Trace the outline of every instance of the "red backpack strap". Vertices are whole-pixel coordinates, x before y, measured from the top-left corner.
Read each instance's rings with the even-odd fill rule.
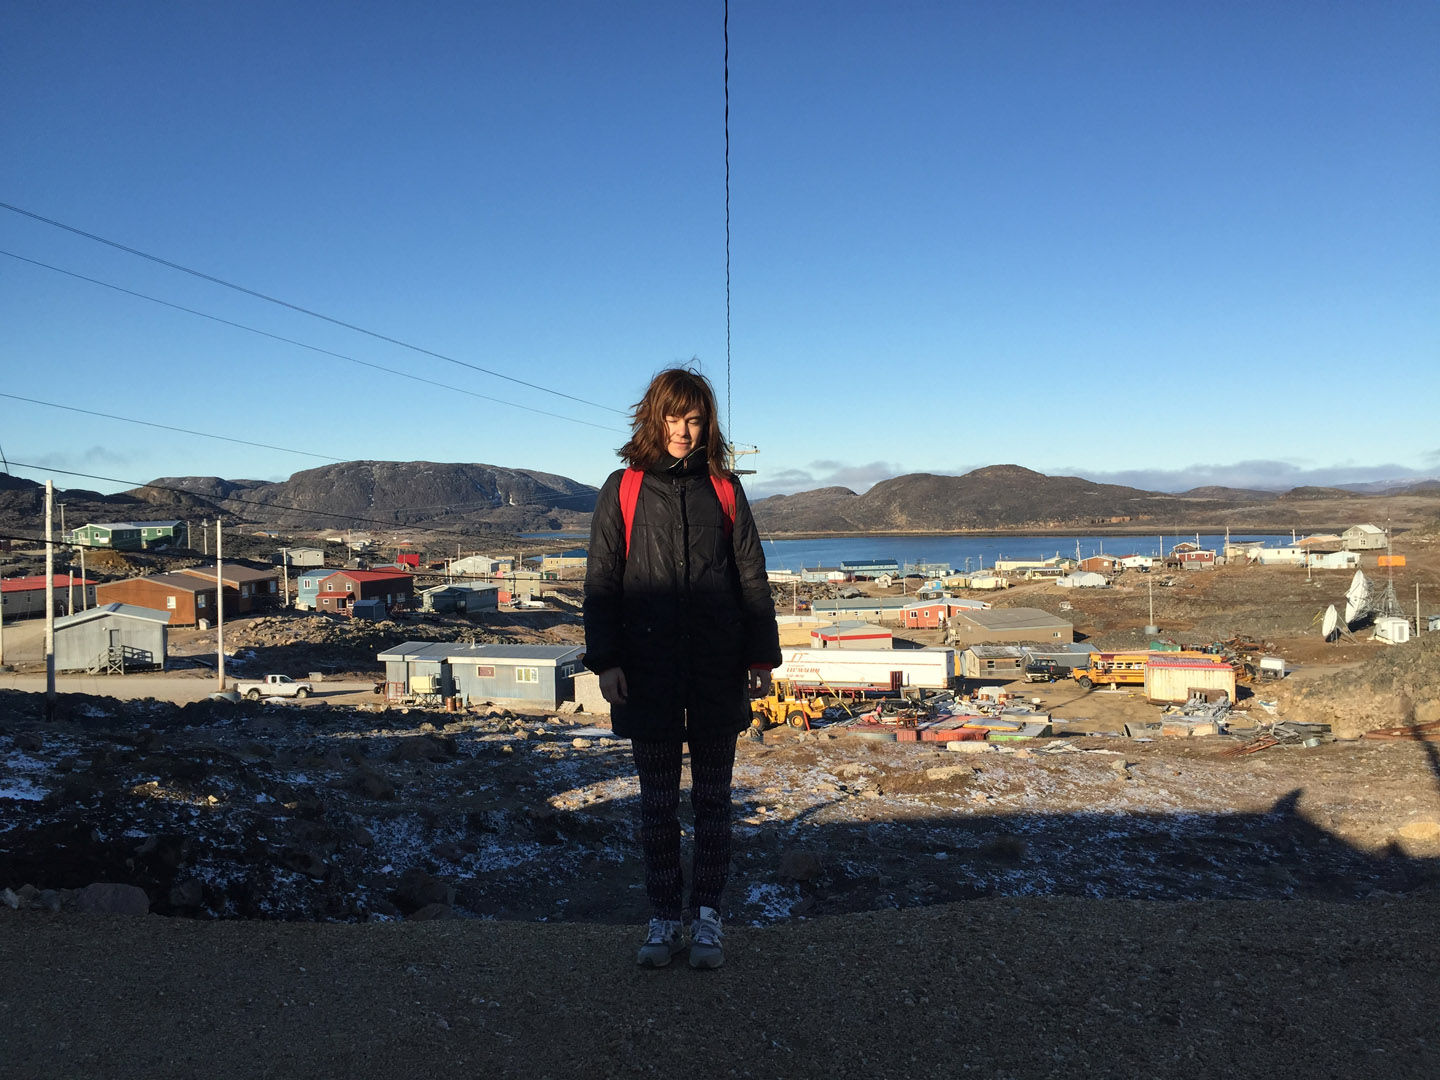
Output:
[[[724,530],[727,536],[731,535],[736,514],[736,495],[733,481],[727,477],[723,477],[712,474],[711,481],[725,516]]]
[[[625,552],[628,559],[634,518],[643,479],[643,471],[636,468],[627,468],[622,478],[619,490],[619,500],[624,526]]]

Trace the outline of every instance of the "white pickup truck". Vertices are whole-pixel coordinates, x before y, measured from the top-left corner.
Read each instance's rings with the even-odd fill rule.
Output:
[[[263,697],[294,697],[301,700],[314,692],[313,684],[307,681],[296,681],[285,675],[271,674],[265,676],[263,680],[240,680],[235,683],[234,690],[241,695],[251,700],[258,700]]]

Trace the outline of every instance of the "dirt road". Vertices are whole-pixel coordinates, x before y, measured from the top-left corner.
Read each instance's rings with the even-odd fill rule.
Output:
[[[202,701],[217,690],[216,675],[196,668],[173,672],[116,676],[66,675],[56,676],[56,686],[59,693],[85,694],[127,700],[152,699],[180,704]],[[373,681],[341,680],[318,683],[314,694],[304,701],[290,701],[286,703],[302,707],[317,704],[362,704],[373,697]],[[43,674],[0,674],[0,689],[12,689],[35,693],[44,692],[47,680]]]

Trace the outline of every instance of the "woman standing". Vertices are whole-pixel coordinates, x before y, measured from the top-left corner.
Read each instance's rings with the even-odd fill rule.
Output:
[[[597,673],[617,737],[630,738],[641,791],[639,831],[645,862],[645,885],[652,912],[646,940],[636,956],[642,966],[665,966],[681,948],[683,888],[678,809],[683,746],[689,743],[695,835],[691,889],[690,966],[713,969],[723,963],[720,901],[730,865],[731,781],[737,736],[750,724],[749,698],[768,692],[771,669],[781,662],[775,613],[758,534],[738,480],[727,470],[713,391],[704,376],[687,369],[669,369],[656,376],[632,414],[632,437],[618,453],[629,467],[613,473],[601,488],[593,517],[585,593],[586,666]]]

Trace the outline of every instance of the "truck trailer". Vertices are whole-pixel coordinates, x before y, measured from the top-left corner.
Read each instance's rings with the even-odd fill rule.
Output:
[[[943,646],[918,649],[885,650],[782,648],[782,665],[772,672],[773,677],[796,687],[836,692],[853,691],[883,691],[897,693],[946,690],[953,688],[956,676],[955,650]]]

